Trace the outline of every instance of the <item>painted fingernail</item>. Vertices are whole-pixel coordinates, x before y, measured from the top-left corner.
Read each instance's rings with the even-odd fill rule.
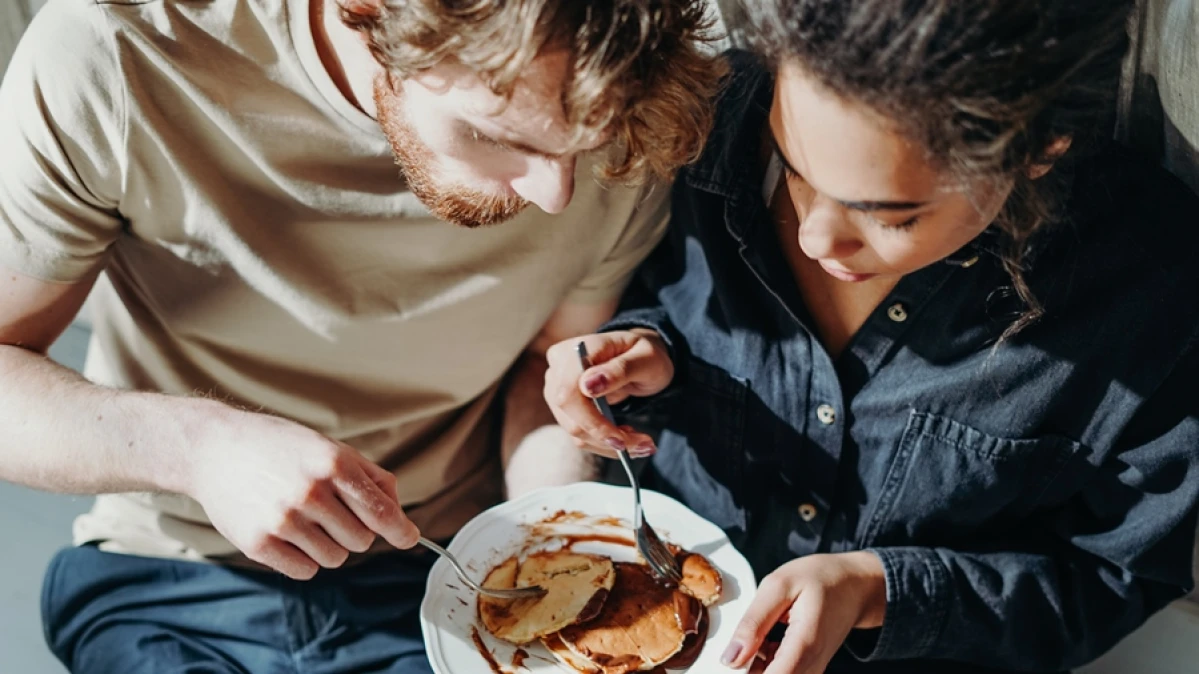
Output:
[[[740,655],[744,647],[739,643],[733,641],[726,649],[721,657],[721,663],[726,666],[731,665]]]
[[[630,455],[631,455],[637,458],[643,458],[651,456],[655,451],[654,445],[649,444],[643,444],[635,447],[630,450]]]
[[[586,390],[590,395],[595,396],[599,395],[608,385],[608,380],[606,376],[602,374],[597,374],[589,378],[583,383]]]
[[[612,449],[616,451],[620,451],[625,450],[625,445],[623,441],[618,438],[614,437],[606,438],[606,444]]]

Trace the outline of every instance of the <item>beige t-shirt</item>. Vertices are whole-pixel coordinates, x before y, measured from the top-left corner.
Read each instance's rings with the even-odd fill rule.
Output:
[[[105,269],[94,294],[94,333],[85,374],[102,385],[187,395],[204,394],[292,419],[354,446],[398,476],[400,501],[428,536],[445,537],[502,496],[493,406],[497,382],[559,304],[612,299],[665,230],[667,189],[604,188],[581,166],[575,198],[566,212],[552,217],[533,207],[510,223],[472,231],[439,222],[405,189],[379,126],[343,98],[318,59],[309,25],[308,0],[51,0],[29,28],[0,87],[0,266],[51,281],[74,282]],[[199,505],[179,495],[104,495],[75,525],[76,542],[100,541],[107,550],[195,558],[232,555],[235,549],[209,525]]]

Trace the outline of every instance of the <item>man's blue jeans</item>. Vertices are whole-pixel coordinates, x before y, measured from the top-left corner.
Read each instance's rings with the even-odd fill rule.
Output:
[[[210,564],[111,554],[86,546],[62,550],[49,565],[42,593],[42,611],[47,644],[68,669],[77,674],[245,673],[249,674],[386,672],[397,674],[427,674],[432,671],[425,656],[419,621],[419,607],[432,558],[403,554],[387,554],[345,569],[321,571],[312,581],[298,582],[274,573],[242,570]]]

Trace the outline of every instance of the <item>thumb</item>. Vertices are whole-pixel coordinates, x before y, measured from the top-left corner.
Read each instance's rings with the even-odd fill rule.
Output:
[[[783,583],[773,580],[769,575],[763,582],[746,612],[740,621],[729,644],[721,658],[722,664],[734,668],[741,668],[750,662],[761,647],[767,635],[792,604],[794,599]]]

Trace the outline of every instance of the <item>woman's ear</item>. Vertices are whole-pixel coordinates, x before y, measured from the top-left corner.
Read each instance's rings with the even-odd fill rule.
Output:
[[[1028,171],[1029,177],[1034,180],[1038,179],[1046,175],[1053,167],[1055,162],[1063,156],[1071,146],[1072,138],[1066,136],[1057,138],[1046,147],[1042,160],[1029,166]]]

